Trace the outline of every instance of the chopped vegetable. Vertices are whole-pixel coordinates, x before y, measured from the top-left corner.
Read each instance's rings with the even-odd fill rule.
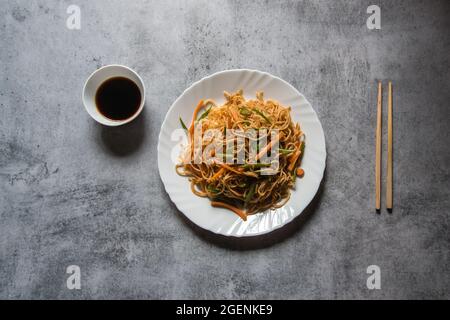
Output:
[[[273,144],[274,144],[280,140],[282,133],[280,133],[272,140],[263,148],[258,153],[255,158],[255,160],[258,160],[266,154],[272,148]],[[258,145],[259,147],[259,144]]]
[[[293,170],[296,163],[301,152],[299,151],[301,150],[296,150],[292,156],[290,156],[289,161],[288,170],[291,171]]]
[[[303,177],[304,175],[304,170],[302,168],[298,168],[296,171],[296,175],[299,177]]]
[[[228,209],[234,212],[238,215],[245,221],[247,220],[247,215],[244,211],[226,203],[216,201],[212,201],[211,204],[214,207],[220,207]]]
[[[210,185],[207,185],[206,189],[207,187],[207,191],[208,190],[213,193],[219,193],[220,191],[220,190]]]
[[[291,175],[293,181],[295,184],[297,176],[295,172],[294,171]]]
[[[252,111],[244,107],[242,107],[239,109],[240,114],[244,116],[245,117],[249,116],[250,114],[251,116]]]
[[[303,157],[304,154],[305,144],[306,143],[302,142],[300,148],[301,156]]]
[[[197,120],[197,115],[200,110],[200,109],[204,107],[203,100],[200,100],[194,111],[193,117],[191,123],[189,130],[190,135],[193,136],[194,130],[194,125],[196,118]]]
[[[234,121],[237,122],[240,120],[240,119],[238,115],[234,109],[232,108],[229,109],[229,110]]]
[[[249,202],[252,198],[255,192],[256,188],[256,184],[254,184],[256,183],[252,184],[245,197],[244,203],[244,207],[246,208]]]
[[[180,122],[183,129],[187,131],[188,131],[188,129],[184,122],[183,121],[181,117],[179,117]]]
[[[228,170],[239,174],[243,171],[241,170],[239,170],[232,167],[224,163],[219,163],[219,165]]]
[[[270,125],[271,123],[271,122],[264,113],[259,110],[256,108],[253,110],[259,115],[265,119],[265,121],[267,121]]]
[[[213,176],[208,179],[208,182],[212,182],[216,180],[224,173],[226,169],[223,167],[217,171]]]
[[[210,106],[200,117],[197,121],[199,121],[207,117],[209,113],[211,110],[212,106]]]
[[[278,149],[280,153],[287,154],[291,153],[295,151],[294,149],[286,149],[280,148]]]
[[[293,170],[298,159],[301,154],[303,154],[304,148],[304,143],[302,142],[299,148],[290,156],[289,161],[290,162],[288,168],[289,171],[291,171]]]

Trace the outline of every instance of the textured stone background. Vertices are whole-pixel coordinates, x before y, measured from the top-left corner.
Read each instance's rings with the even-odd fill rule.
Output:
[[[450,298],[450,190],[449,186],[450,80],[450,1],[444,1],[191,1],[25,1],[3,2],[0,9],[0,298],[371,298]],[[288,81],[309,99],[321,119],[326,135],[328,158],[324,186],[306,215],[278,233],[256,239],[237,241],[214,236],[191,225],[175,208],[164,191],[156,164],[156,146],[160,125],[168,108],[187,86],[206,75],[229,68],[252,68],[270,72]],[[94,69],[113,62],[128,65],[139,72],[147,85],[147,103],[143,114],[133,124],[115,129],[99,126],[85,112],[80,99],[83,82]],[[393,213],[374,213],[374,145],[377,78],[394,82],[395,206]],[[73,2],[81,7],[82,29],[76,32],[66,29],[66,8]],[[382,30],[371,31],[366,28],[367,7],[374,2],[382,8]],[[82,290],[67,290],[65,268],[72,263],[81,266]],[[382,290],[366,289],[366,267],[372,264],[381,266]]]

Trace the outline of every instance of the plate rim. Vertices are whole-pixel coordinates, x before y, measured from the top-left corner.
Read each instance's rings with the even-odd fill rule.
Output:
[[[194,82],[185,89],[174,101],[168,109],[161,124],[160,131],[158,136],[157,155],[157,163],[159,175],[164,187],[166,193],[179,212],[180,212],[192,223],[203,230],[205,230],[217,235],[235,238],[247,238],[265,235],[269,234],[284,227],[289,224],[303,213],[313,201],[316,197],[321,185],[322,185],[327,163],[327,155],[325,133],[319,117],[309,100],[291,84],[285,80],[268,72],[253,69],[243,68],[237,69],[229,69],[216,72],[206,76]],[[279,224],[267,231],[257,232],[253,234],[244,234],[240,235],[220,233],[200,225],[194,221],[180,209],[178,205],[173,199],[171,194],[167,190],[166,184],[162,177],[160,165],[160,153],[162,133],[164,126],[168,120],[168,116],[170,112],[181,98],[190,90],[198,84],[211,78],[218,75],[230,72],[256,72],[271,77],[280,81],[292,89],[310,105],[313,112],[317,119],[323,136],[324,146],[324,162],[323,169],[320,173],[320,180],[314,191],[314,195],[311,199],[301,211],[287,219],[283,224]]]

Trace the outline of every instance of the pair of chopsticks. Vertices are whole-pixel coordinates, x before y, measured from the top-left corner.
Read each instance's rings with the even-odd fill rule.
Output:
[[[392,82],[390,80],[388,86],[388,149],[386,191],[386,208],[391,211],[393,207],[393,159],[392,155],[393,141],[392,132],[393,128],[392,113]],[[382,130],[382,84],[379,80],[378,85],[377,114],[376,143],[376,164],[375,168],[376,180],[376,210],[381,210],[381,154],[382,136],[381,138]]]

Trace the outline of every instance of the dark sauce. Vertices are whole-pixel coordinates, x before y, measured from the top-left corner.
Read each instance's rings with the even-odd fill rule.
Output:
[[[141,102],[141,93],[138,86],[130,79],[123,77],[114,77],[103,82],[97,90],[95,97],[96,106],[100,113],[111,120],[125,120],[133,116],[139,109]]]

